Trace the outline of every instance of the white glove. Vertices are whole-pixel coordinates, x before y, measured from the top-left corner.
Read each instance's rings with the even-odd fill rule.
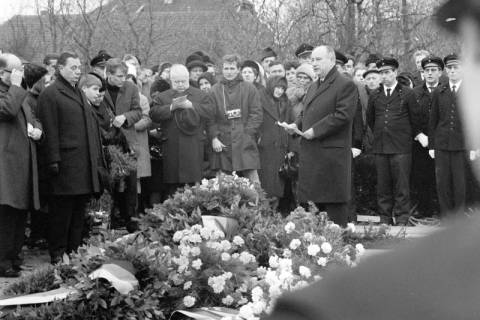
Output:
[[[354,158],[355,158],[361,154],[363,152],[359,149],[355,148],[351,148],[352,153],[353,157]]]
[[[473,150],[470,151],[470,157],[469,155],[470,161],[474,161],[477,157],[477,151]]]
[[[422,146],[422,147],[426,148],[428,145],[428,136],[424,135],[426,134],[421,133],[419,134],[415,137],[415,141],[416,139]]]
[[[429,154],[432,159],[436,158],[435,157],[435,151],[433,150],[429,150]]]

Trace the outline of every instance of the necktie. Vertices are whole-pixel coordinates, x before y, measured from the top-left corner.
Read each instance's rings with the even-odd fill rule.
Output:
[[[452,85],[452,91],[455,95],[456,93],[456,86],[454,85]]]
[[[431,86],[432,87],[428,87],[430,93],[432,93],[434,91],[435,87]]]
[[[390,97],[391,95],[391,89],[389,88],[387,88],[386,92],[387,90],[387,97]]]

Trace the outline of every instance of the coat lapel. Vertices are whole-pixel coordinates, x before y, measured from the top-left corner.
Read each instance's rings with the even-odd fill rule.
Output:
[[[312,101],[321,94],[329,88],[330,86],[335,80],[338,74],[336,67],[333,67],[331,71],[328,73],[323,82],[319,84],[320,83],[316,80],[309,89],[305,98],[304,105],[305,105],[305,109],[307,109]]]
[[[83,101],[81,97],[77,92],[77,88],[73,88],[60,76],[59,75],[58,82],[58,88],[59,92],[60,92],[71,99],[76,101],[77,102],[83,107]]]

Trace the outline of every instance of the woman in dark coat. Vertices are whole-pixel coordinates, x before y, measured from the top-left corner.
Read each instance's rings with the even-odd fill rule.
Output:
[[[284,161],[284,158],[288,151],[288,135],[284,129],[276,124],[279,122],[283,122],[287,120],[288,113],[290,105],[285,93],[287,86],[286,78],[275,76],[268,79],[266,89],[261,91],[261,104],[263,108],[263,121],[259,131],[258,145],[259,149],[261,167],[259,174],[261,185],[269,197],[274,197],[278,200],[284,196],[284,182],[280,177],[278,171]]]

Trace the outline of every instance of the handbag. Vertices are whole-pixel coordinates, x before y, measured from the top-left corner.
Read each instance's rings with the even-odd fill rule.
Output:
[[[295,152],[288,152],[284,157],[284,161],[282,165],[280,167],[278,172],[280,177],[283,179],[288,180],[294,180],[298,178],[298,173],[299,165],[298,154]]]

